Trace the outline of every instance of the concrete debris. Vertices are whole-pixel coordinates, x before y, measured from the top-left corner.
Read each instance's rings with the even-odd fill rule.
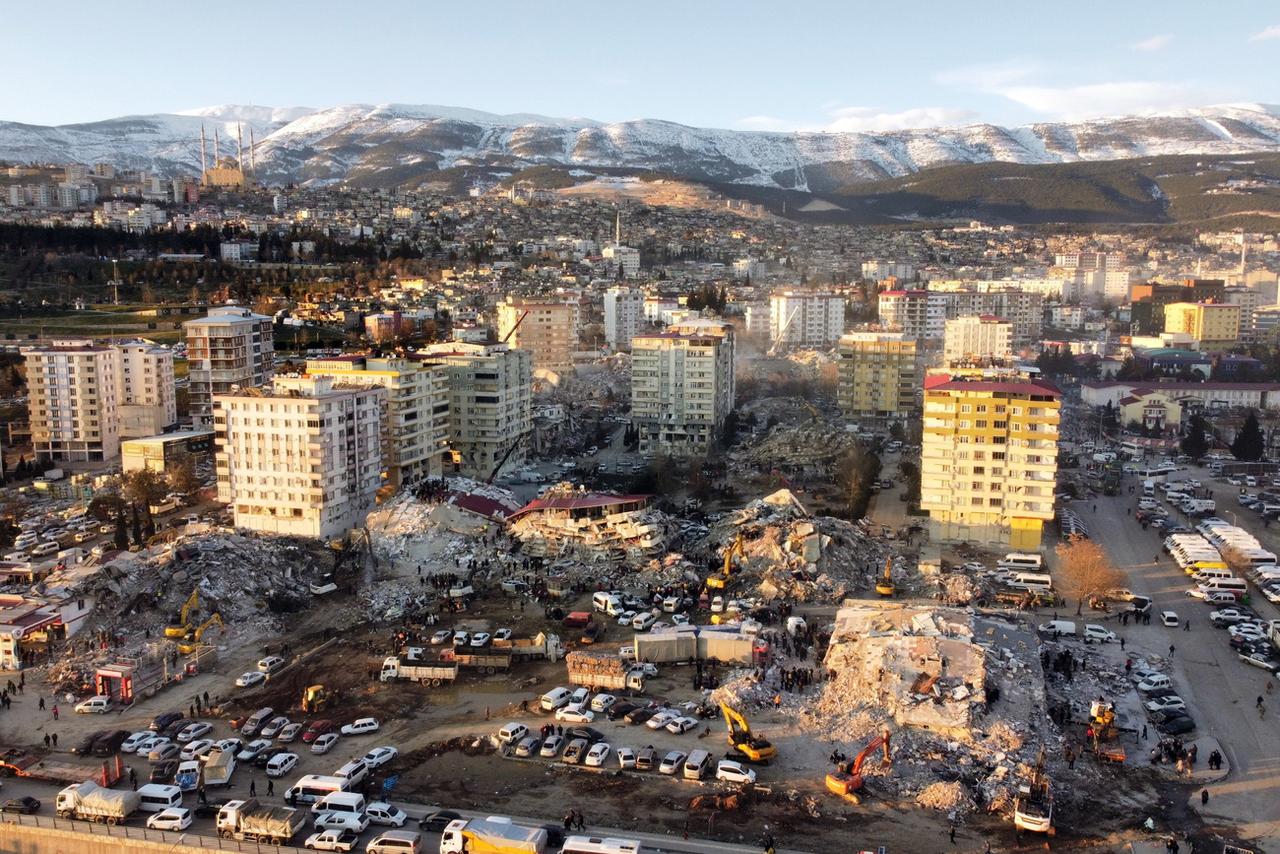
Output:
[[[952,813],[960,814],[970,811],[974,804],[972,798],[963,785],[958,782],[936,782],[927,786],[916,796],[915,801],[921,807]]]
[[[530,556],[571,558],[592,563],[614,561],[638,564],[663,553],[672,533],[672,524],[668,515],[649,506],[648,496],[588,493],[567,482],[552,487],[516,514],[510,525],[511,534],[522,543],[524,552]]]

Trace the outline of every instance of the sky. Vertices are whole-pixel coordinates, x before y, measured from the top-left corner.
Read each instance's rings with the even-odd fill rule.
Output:
[[[1280,5],[1271,0],[1164,0],[1085,0],[1051,5],[1040,0],[777,2],[694,0],[615,3],[562,0],[447,3],[424,0],[189,2],[12,0],[0,19],[6,37],[0,67],[0,121],[59,124],[228,104],[323,107],[346,103],[433,104],[609,121],[658,118],[695,126],[755,130],[884,130],[985,121],[1004,125],[1161,111],[1231,102],[1280,103]]]

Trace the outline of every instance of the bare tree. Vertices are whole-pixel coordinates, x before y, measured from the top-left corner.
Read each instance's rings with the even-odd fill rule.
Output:
[[[122,480],[122,495],[126,501],[135,506],[147,507],[152,504],[157,503],[167,494],[167,482],[164,476],[154,471],[143,469],[126,473]]]
[[[1058,545],[1056,549],[1059,561],[1062,586],[1066,592],[1083,600],[1123,585],[1124,577],[1112,562],[1102,547],[1092,540],[1074,534],[1065,542]]]

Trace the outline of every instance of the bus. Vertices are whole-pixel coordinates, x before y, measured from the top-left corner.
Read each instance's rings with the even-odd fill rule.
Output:
[[[1143,446],[1135,442],[1129,441],[1121,442],[1120,451],[1124,454],[1131,460],[1139,460],[1145,458],[1147,452]]]
[[[562,854],[639,854],[642,844],[637,840],[606,837],[576,836],[568,836],[561,850]]]
[[[285,794],[285,801],[290,804],[303,803],[313,803],[333,793],[348,791],[350,785],[348,779],[342,777],[310,774],[302,776]]]

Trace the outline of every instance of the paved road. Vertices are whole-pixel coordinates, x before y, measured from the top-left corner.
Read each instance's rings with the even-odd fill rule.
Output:
[[[1155,530],[1143,531],[1130,515],[1138,497],[1125,494],[1075,504],[1095,540],[1102,544],[1120,569],[1128,576],[1128,587],[1136,593],[1149,595],[1154,599],[1153,612],[1172,610],[1191,621],[1190,631],[1161,627],[1155,618],[1150,626],[1131,626],[1124,630],[1128,651],[1167,656],[1171,645],[1175,647],[1171,675],[1199,725],[1199,732],[1216,737],[1228,755],[1233,772],[1225,781],[1210,786],[1211,799],[1205,818],[1238,825],[1241,834],[1251,839],[1280,841],[1280,694],[1272,703],[1274,711],[1261,721],[1255,711],[1255,698],[1264,692],[1268,677],[1264,671],[1242,663],[1228,643],[1225,630],[1213,628],[1206,617],[1213,608],[1186,595],[1190,579],[1161,549],[1161,535]],[[1255,595],[1255,607],[1268,619],[1280,617],[1274,606]]]

